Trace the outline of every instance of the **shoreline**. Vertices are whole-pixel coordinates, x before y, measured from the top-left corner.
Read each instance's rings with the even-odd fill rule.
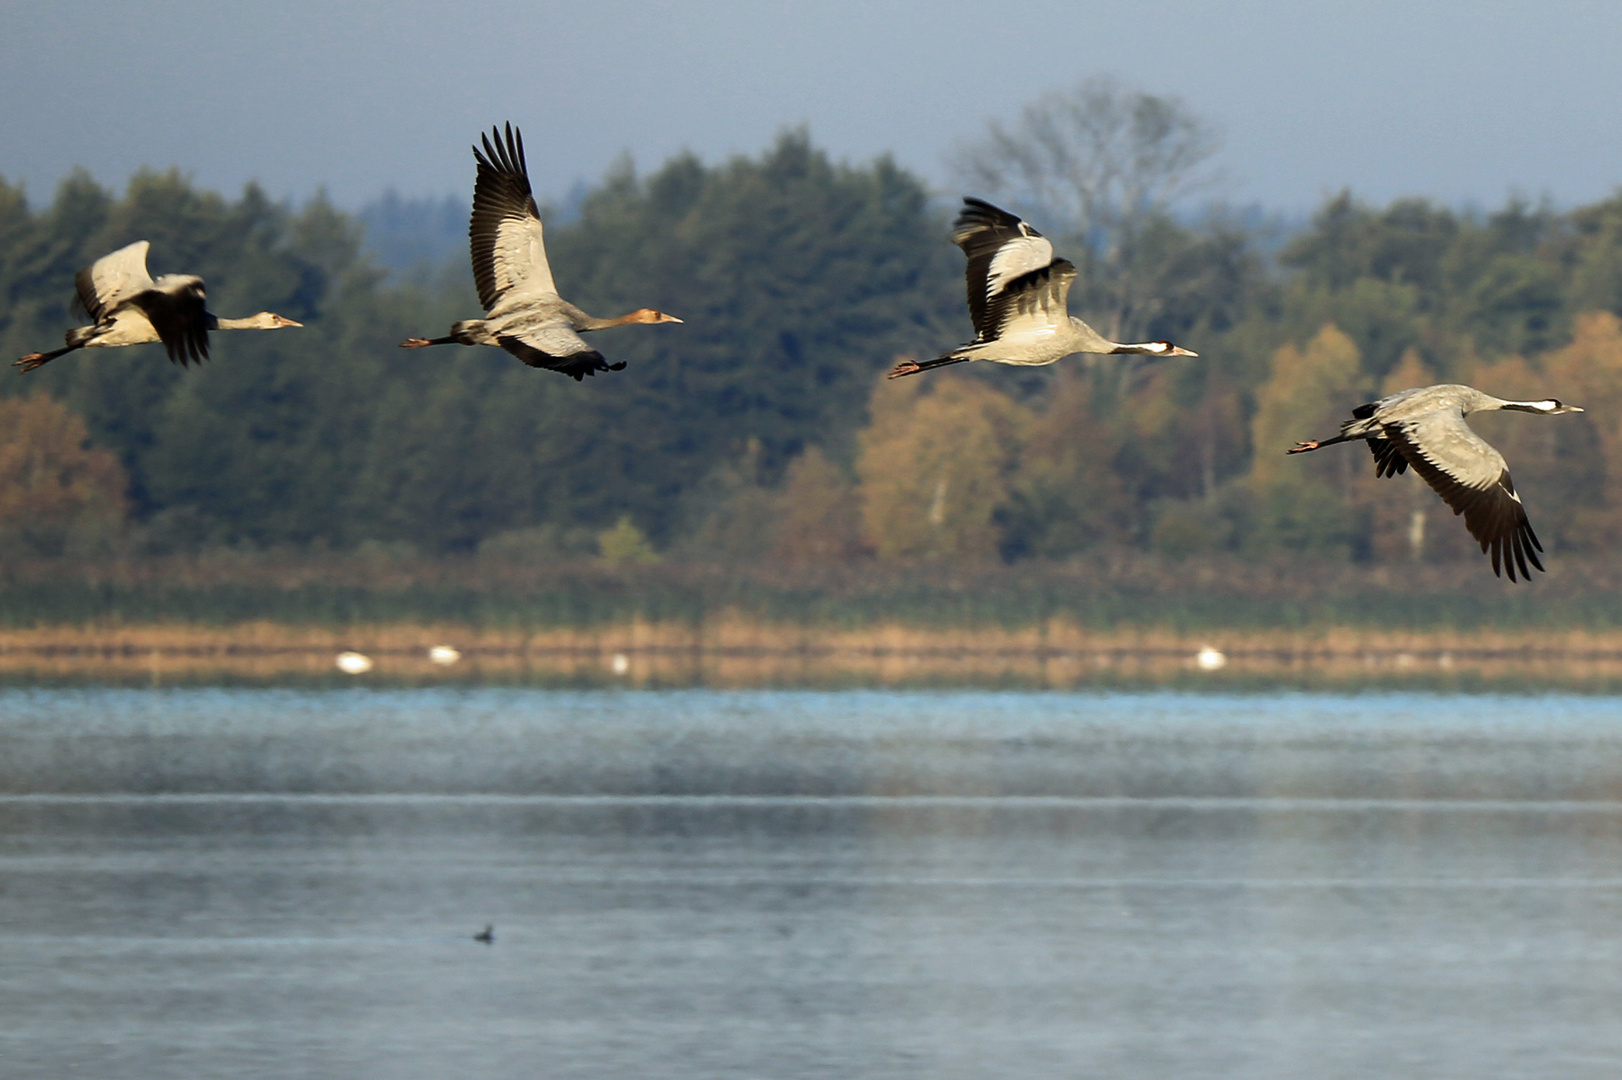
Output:
[[[706,686],[719,688],[964,686],[1071,689],[1091,686],[1376,685],[1496,689],[1521,685],[1593,690],[1622,689],[1622,630],[1385,630],[1365,628],[1190,630],[1161,626],[1087,628],[1062,618],[1022,627],[931,628],[895,622],[859,628],[771,621],[726,614],[697,623],[631,619],[590,628],[480,629],[452,623],[396,623],[332,628],[257,621],[222,626],[176,623],[58,625],[0,630],[0,678],[7,681],[165,683],[321,681],[418,685],[469,683],[651,687]],[[374,667],[362,676],[343,675],[334,667],[337,653],[353,650],[371,658]],[[462,655],[449,666],[431,662],[429,648],[450,645]]]

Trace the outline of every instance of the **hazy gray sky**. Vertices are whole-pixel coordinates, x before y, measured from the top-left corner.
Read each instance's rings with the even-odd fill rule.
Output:
[[[469,145],[480,129],[509,118],[523,128],[537,189],[560,195],[577,179],[594,180],[624,150],[644,169],[687,147],[709,160],[763,148],[784,125],[808,124],[814,140],[838,157],[862,161],[885,150],[947,191],[956,191],[942,159],[953,145],[1045,90],[1109,72],[1149,91],[1177,95],[1224,132],[1228,199],[1299,213],[1344,185],[1375,201],[1409,193],[1492,206],[1513,190],[1567,204],[1606,196],[1622,179],[1622,4],[1592,0],[1303,3],[1299,0],[1025,3],[727,0],[389,2],[156,0],[117,5],[81,0],[8,0],[0,14],[0,177],[24,181],[37,204],[75,164],[116,185],[139,166],[178,166],[201,184],[234,193],[255,178],[277,196],[305,197],[324,185],[340,203],[353,206],[392,186],[407,195],[462,193],[472,184]]]

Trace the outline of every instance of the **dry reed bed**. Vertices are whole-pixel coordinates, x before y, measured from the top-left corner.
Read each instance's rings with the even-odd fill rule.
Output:
[[[350,649],[370,656],[376,667],[364,678],[413,683],[475,681],[608,683],[734,687],[844,685],[1004,685],[1070,687],[1104,683],[1165,683],[1190,679],[1355,682],[1526,680],[1560,685],[1596,686],[1622,683],[1622,631],[1387,630],[1350,628],[1188,631],[1155,626],[1090,629],[1061,618],[1028,627],[931,628],[897,623],[858,628],[788,624],[725,614],[699,623],[634,620],[592,628],[477,630],[455,625],[352,626],[342,630],[256,622],[220,627],[177,624],[63,626],[0,630],[0,676],[25,679],[137,681],[279,680],[334,677],[335,654]],[[462,660],[446,667],[430,663],[427,649],[441,643],[460,649]],[[1202,671],[1195,658],[1206,647],[1221,652],[1226,662],[1218,671]]]

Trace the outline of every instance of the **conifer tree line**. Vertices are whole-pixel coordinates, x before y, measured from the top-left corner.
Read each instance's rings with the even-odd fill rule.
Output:
[[[1147,202],[1126,235],[1080,235],[1037,221],[1081,270],[1071,310],[1128,340],[1175,339],[1201,356],[1167,363],[1075,358],[1039,371],[961,369],[888,383],[881,376],[902,355],[929,357],[968,337],[960,253],[947,241],[953,205],[889,160],[836,164],[803,133],[789,132],[759,155],[710,164],[685,154],[644,175],[619,167],[547,229],[552,267],[571,299],[590,311],[651,305],[686,320],[663,335],[616,335],[611,348],[628,370],[577,384],[486,349],[397,350],[405,336],[441,329],[476,308],[465,260],[394,278],[369,261],[359,220],[320,199],[294,209],[250,186],[235,198],[199,189],[176,172],[142,172],[119,194],[75,174],[45,204],[0,181],[0,346],[9,358],[53,345],[77,318],[69,308],[75,270],[131,240],[152,240],[152,270],[202,273],[214,311],[276,310],[306,324],[285,334],[232,335],[199,370],[171,367],[157,346],[76,353],[29,376],[0,376],[0,533],[9,549],[38,555],[373,547],[518,559],[1062,561],[1132,548],[1178,558],[1220,551],[1266,559],[1288,552],[1370,561],[1445,560],[1470,554],[1470,538],[1413,475],[1378,481],[1366,454],[1283,456],[1295,439],[1327,435],[1353,405],[1398,388],[1457,380],[1505,397],[1557,396],[1589,410],[1558,425],[1473,422],[1507,457],[1541,536],[1554,551],[1609,551],[1622,508],[1622,196],[1567,212],[1513,200],[1492,213],[1466,213],[1414,198],[1376,207],[1341,193],[1285,239],[1218,214],[1195,220]]]

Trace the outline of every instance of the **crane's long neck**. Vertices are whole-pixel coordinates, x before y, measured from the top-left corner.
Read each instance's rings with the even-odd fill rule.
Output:
[[[1071,341],[1078,346],[1074,351],[1098,354],[1129,354],[1162,355],[1168,350],[1165,342],[1137,343],[1119,343],[1105,338],[1084,321],[1071,315]]]
[[[205,313],[205,322],[207,330],[239,330],[254,329],[265,330],[286,327],[297,327],[303,324],[269,312],[261,312],[252,316],[238,319],[217,317],[212,313]]]
[[[1069,317],[1071,343],[1075,346],[1074,351],[1087,353],[1106,354],[1120,351],[1126,347],[1105,338],[1084,321],[1074,316]]]
[[[618,317],[606,319],[584,314],[577,322],[576,329],[580,331],[592,331],[649,321],[644,317],[644,310],[640,309]]]

